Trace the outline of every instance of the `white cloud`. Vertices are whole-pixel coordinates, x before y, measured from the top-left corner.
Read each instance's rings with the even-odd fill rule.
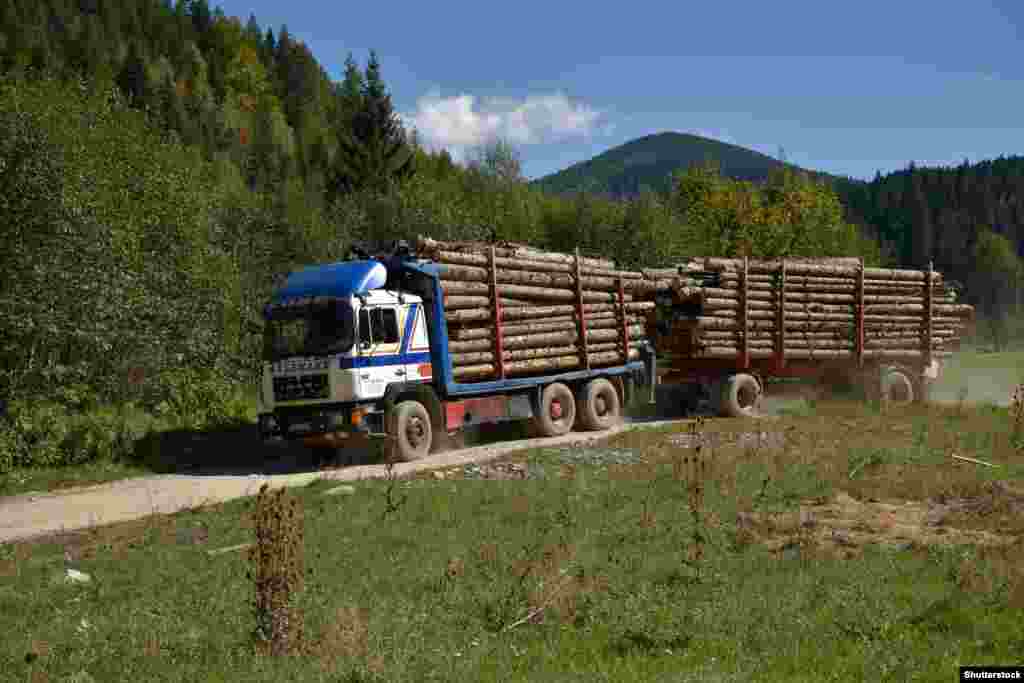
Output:
[[[501,138],[515,145],[529,145],[549,143],[572,138],[587,138],[595,133],[608,134],[611,128],[609,123],[604,121],[602,113],[583,103],[573,102],[564,94],[530,95],[523,99],[503,98],[481,99],[469,94],[442,97],[439,92],[431,92],[418,100],[415,112],[401,116],[408,127],[416,129],[422,143],[427,147],[448,149],[457,159],[469,148]]]

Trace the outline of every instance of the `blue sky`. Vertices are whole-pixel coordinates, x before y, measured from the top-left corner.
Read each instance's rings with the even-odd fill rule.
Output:
[[[287,25],[334,78],[340,78],[347,53],[364,63],[369,49],[376,49],[398,110],[430,145],[449,148],[456,156],[499,135],[516,144],[530,178],[550,173],[640,136],[663,131],[692,132],[778,156],[781,147],[789,161],[812,169],[863,178],[905,167],[912,159],[919,165],[953,164],[1024,152],[1024,2],[1016,0],[862,0],[857,3],[797,0],[766,2],[634,2],[612,5],[592,2],[520,0],[514,3],[448,2],[419,3],[275,2],[268,0],[212,0],[228,14],[246,19],[253,12],[263,28]]]

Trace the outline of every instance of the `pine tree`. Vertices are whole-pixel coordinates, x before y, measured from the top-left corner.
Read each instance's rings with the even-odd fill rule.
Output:
[[[148,95],[146,80],[146,65],[134,41],[130,44],[128,55],[116,79],[116,83],[132,105],[141,108]]]
[[[332,198],[344,193],[365,189],[386,190],[395,183],[412,176],[414,172],[414,153],[408,142],[401,122],[394,110],[391,100],[380,74],[380,64],[372,51],[357,104],[352,111],[350,125],[338,128],[338,151],[328,182],[328,190]],[[351,97],[358,73],[350,59],[346,69],[346,80],[342,87],[343,99],[347,100]]]
[[[273,29],[268,27],[264,37],[264,48],[267,53],[272,56],[276,50],[277,43]]]
[[[251,12],[246,26],[245,33],[247,39],[255,46],[259,46],[262,40],[262,32],[254,14]]]
[[[375,51],[371,50],[365,73],[365,82],[363,88],[363,94],[367,99],[378,100],[384,99],[387,95],[386,88],[381,77],[379,61]]]

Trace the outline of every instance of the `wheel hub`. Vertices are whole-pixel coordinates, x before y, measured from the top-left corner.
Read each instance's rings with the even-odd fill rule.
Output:
[[[419,418],[412,418],[409,422],[406,429],[406,435],[410,444],[417,447],[423,440],[425,436],[424,426]]]
[[[563,410],[561,402],[557,400],[551,402],[550,407],[549,413],[552,419],[561,419],[563,415]]]

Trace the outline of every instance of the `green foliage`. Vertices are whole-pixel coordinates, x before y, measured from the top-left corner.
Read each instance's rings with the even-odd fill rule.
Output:
[[[748,256],[759,258],[776,258],[786,256],[863,256],[870,265],[879,261],[878,248],[860,234],[857,227],[844,221],[842,206],[831,187],[808,176],[784,171],[773,175],[770,183],[759,185],[723,176],[716,165],[695,166],[676,174],[673,199],[683,221],[691,229],[689,249],[694,255]]]
[[[0,163],[5,168],[0,213],[4,242],[14,247],[4,252],[2,266],[9,275],[0,286],[0,351],[7,369],[0,388],[10,396],[50,395],[56,383],[85,382],[107,400],[121,399],[121,380],[130,368],[142,367],[149,375],[184,357],[208,367],[220,363],[225,339],[218,327],[225,308],[224,292],[236,270],[225,255],[212,247],[210,217],[216,195],[207,190],[209,171],[192,152],[159,139],[136,114],[82,88],[70,90],[55,80],[26,83],[0,82]],[[84,125],[68,127],[67,122],[78,120]]]
[[[375,54],[371,52],[360,99],[351,112],[349,129],[340,129],[337,137],[338,151],[330,174],[329,187],[332,196],[364,190],[374,192],[387,191],[395,184],[411,177],[414,172],[415,152],[409,144],[402,124],[393,108],[391,99],[380,77],[380,67]]]
[[[979,312],[987,324],[989,335],[997,350],[1003,350],[1010,339],[1016,336],[1011,312],[1019,301],[1020,291],[1024,277],[1024,261],[1017,254],[1012,243],[1004,236],[984,227],[979,233],[972,252],[975,267],[970,278],[970,290],[986,294],[978,300]]]
[[[186,429],[200,429],[208,427],[233,425],[246,422],[249,418],[249,406],[245,396],[240,394],[237,386],[223,372],[186,368],[165,372],[159,379],[159,394],[165,398],[156,406],[157,414],[172,416],[179,427]]]

